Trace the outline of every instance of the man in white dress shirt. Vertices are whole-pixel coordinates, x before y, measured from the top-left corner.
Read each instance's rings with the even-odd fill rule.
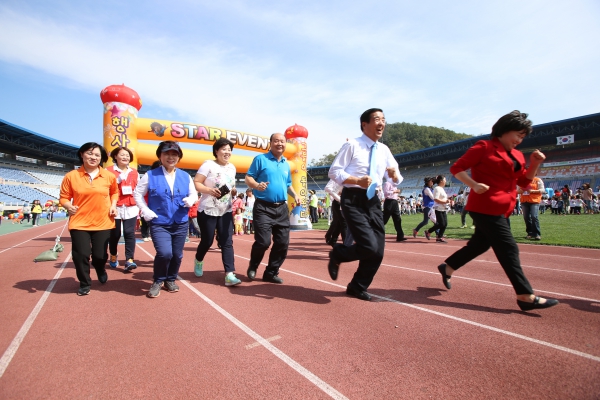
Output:
[[[336,281],[340,263],[359,260],[359,266],[347,288],[346,294],[369,302],[371,298],[367,291],[383,259],[385,239],[385,229],[380,200],[373,192],[376,186],[381,186],[385,172],[396,185],[400,183],[398,165],[386,144],[376,142],[382,137],[386,122],[382,109],[373,108],[364,112],[360,118],[362,136],[348,141],[342,147],[331,166],[328,174],[329,178],[344,186],[341,196],[341,209],[355,242],[351,247],[336,244],[330,254],[328,269],[332,279]]]

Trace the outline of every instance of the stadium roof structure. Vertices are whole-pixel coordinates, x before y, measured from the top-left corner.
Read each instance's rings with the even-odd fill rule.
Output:
[[[78,163],[77,150],[80,148],[33,132],[0,119],[0,151],[8,154],[40,160],[66,164],[73,164]]]
[[[583,116],[533,126],[533,131],[525,139],[519,147],[522,150],[541,148],[546,148],[550,146],[556,146],[558,136],[562,136],[574,134],[576,142],[596,140],[600,139],[600,113]],[[406,167],[447,161],[460,158],[476,141],[490,139],[491,133],[424,149],[393,155],[400,167]],[[310,174],[314,176],[327,175],[330,166],[308,167]]]

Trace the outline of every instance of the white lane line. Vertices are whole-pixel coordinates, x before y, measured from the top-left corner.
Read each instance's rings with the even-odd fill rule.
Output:
[[[44,293],[10,344],[0,360],[0,379],[6,370],[32,325],[45,303],[53,289],[58,279],[69,261],[71,254],[69,254],[57,272]]]
[[[575,259],[597,261],[600,259],[600,250],[591,248],[580,248],[561,246],[551,246],[549,245],[545,247],[556,249],[565,248],[572,249],[576,249],[584,251],[594,251],[599,253],[597,258],[588,257],[584,257],[565,255],[559,253],[555,254],[540,253],[525,251],[520,251],[520,254],[535,255],[546,257],[565,257],[571,259]],[[442,246],[445,248],[461,248],[464,246],[455,246],[451,243],[455,240],[451,240],[449,244]],[[524,246],[530,246],[540,247],[540,245],[536,245],[525,243],[518,243],[519,247]],[[400,245],[403,246],[406,244],[418,244],[416,243],[410,243],[414,238]],[[386,249],[386,251],[392,251],[403,252],[405,251],[399,250]],[[312,231],[307,230],[308,231],[294,231],[297,232],[311,232]],[[311,230],[314,232],[325,232],[325,230],[321,231]],[[426,239],[423,237],[419,237],[416,239]],[[428,242],[417,242],[423,244]],[[421,253],[412,253],[415,254],[427,254]],[[431,244],[435,244],[435,242],[429,242]],[[322,244],[325,244],[324,239]]]
[[[257,347],[261,345],[259,342],[255,342],[250,344],[245,346],[245,348],[248,350]],[[266,341],[271,342],[275,341],[276,340],[281,339],[281,336],[279,335],[275,335],[275,336],[265,339]]]
[[[581,274],[595,276],[600,276],[600,274],[591,273],[575,271],[570,270],[556,269],[544,267],[540,267],[527,265],[522,265],[522,267],[529,268],[542,269],[555,272],[563,272],[568,273]],[[385,252],[391,252],[407,254],[420,255],[430,257],[437,257],[446,258],[449,256],[435,253],[425,253],[405,251],[400,250],[388,249],[386,248]],[[477,259],[470,261],[472,262],[495,263],[499,263],[496,261],[482,260]],[[598,261],[597,259],[593,259],[594,261]],[[449,248],[445,246],[444,248]]]
[[[259,335],[198,290],[187,281],[178,276],[178,280],[212,307],[223,316],[235,325],[261,345],[289,366],[298,373],[307,379],[324,392],[334,399],[348,399],[346,397],[331,386],[304,367],[273,345],[266,339]],[[138,246],[143,251],[152,259],[155,258],[143,248]]]
[[[58,228],[52,229],[50,230],[37,236],[35,236],[23,242],[19,243],[15,245],[0,251],[0,254],[7,251],[26,243],[30,241],[45,235],[48,233],[60,228],[61,227],[56,227]]]
[[[406,303],[386,297],[375,295],[370,293],[372,297],[379,299],[381,301],[387,301],[439,316],[478,327],[534,343],[588,359],[598,362],[600,362],[600,357],[596,356],[541,340],[536,339],[512,332],[462,318],[446,314],[426,308]],[[340,288],[345,289],[345,286],[339,285],[299,273],[281,268],[279,269],[308,279],[328,284]]]
[[[593,302],[600,302],[600,300],[598,299],[587,298],[563,293],[539,289],[536,288],[535,291],[537,292],[550,294],[558,296],[566,297]],[[512,287],[511,285],[507,284],[472,278],[465,277],[461,276],[457,276],[453,275],[452,278],[454,279],[458,278],[459,279],[467,280],[501,286]],[[423,270],[412,268],[388,264],[382,263],[381,265],[389,267],[394,268],[437,275],[439,275],[440,272]],[[320,253],[320,252],[304,250],[291,247],[288,249],[292,250],[314,254],[317,254],[323,256],[328,256],[328,253]]]

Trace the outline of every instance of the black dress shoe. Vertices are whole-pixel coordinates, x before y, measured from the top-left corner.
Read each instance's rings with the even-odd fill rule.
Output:
[[[366,291],[356,290],[350,287],[348,287],[346,291],[346,293],[350,296],[366,301],[370,301],[371,297]]]
[[[256,278],[256,274],[257,268],[253,268],[250,266],[249,265],[247,272],[247,276],[250,280],[254,280]]]
[[[88,286],[84,287],[80,287],[77,294],[79,295],[77,296],[81,296],[88,295],[90,292],[90,287]]]
[[[107,281],[108,277],[106,272],[104,272],[104,274],[98,276],[98,279],[101,284],[105,284]]]
[[[407,241],[407,238],[403,237],[402,238],[398,238],[397,237],[396,242],[402,242]]]
[[[265,282],[267,282],[281,284],[283,283],[283,279],[282,279],[276,275],[265,273],[263,276],[262,280]]]
[[[537,295],[533,302],[528,302],[517,300],[518,305],[522,311],[528,311],[536,309],[542,309],[552,307],[560,303],[555,299],[546,299],[546,303],[539,303],[540,299]]]
[[[333,256],[333,252],[332,250],[329,254],[328,271],[330,276],[332,280],[337,280],[338,273],[340,264]]]
[[[450,275],[446,275],[446,265],[445,263],[438,265],[438,269],[440,273],[442,276],[444,286],[448,289],[451,289],[451,284],[450,280],[451,276]]]

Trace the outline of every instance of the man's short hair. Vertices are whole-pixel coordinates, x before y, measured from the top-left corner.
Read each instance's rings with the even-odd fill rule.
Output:
[[[363,112],[363,113],[360,117],[360,127],[362,132],[363,130],[362,123],[364,122],[368,124],[369,122],[370,124],[370,119],[372,114],[378,112],[382,112],[383,114],[383,110],[378,108],[372,108]]]
[[[527,120],[528,114],[515,110],[503,116],[496,122],[492,128],[491,137],[500,137],[506,133],[512,131],[525,131],[525,135],[531,134],[532,130],[532,121],[528,119]]]

